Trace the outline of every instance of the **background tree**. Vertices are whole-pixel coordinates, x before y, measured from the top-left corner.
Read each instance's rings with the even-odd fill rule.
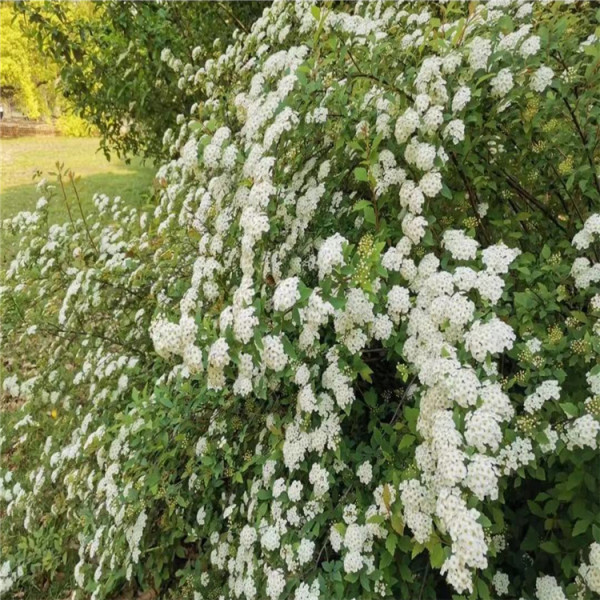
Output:
[[[234,38],[237,31],[247,31],[269,3],[261,2],[245,2],[230,4],[222,2],[189,3],[185,2],[124,2],[112,0],[108,2],[60,3],[47,1],[20,3],[18,7],[24,23],[23,32],[60,66],[60,89],[79,115],[98,128],[102,137],[102,147],[107,156],[112,149],[120,156],[139,154],[155,158],[162,157],[162,138],[165,128],[176,124],[177,115],[200,99],[179,88],[180,75],[161,62],[161,53],[166,47],[184,61],[190,59],[195,47],[195,64],[200,65],[208,58],[216,55]]]
[[[0,85],[3,99],[9,100],[14,107],[21,111],[29,118],[36,119],[44,116],[48,116],[52,113],[56,99],[55,81],[58,75],[58,69],[52,59],[40,53],[35,43],[24,33],[22,26],[25,22],[24,18],[16,12],[14,3],[3,3],[0,7],[0,54],[2,58],[0,62]]]

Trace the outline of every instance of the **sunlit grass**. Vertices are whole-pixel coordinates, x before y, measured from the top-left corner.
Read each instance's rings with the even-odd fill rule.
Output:
[[[99,148],[99,140],[95,138],[75,138],[44,136],[0,139],[0,218],[5,219],[23,210],[33,210],[40,194],[36,191],[34,176],[39,170],[50,182],[54,178],[47,173],[56,171],[56,161],[64,164],[65,169],[70,169],[82,179],[76,184],[84,209],[91,207],[91,201],[94,193],[101,192],[111,197],[120,196],[130,205],[137,206],[145,203],[152,190],[152,184],[155,168],[149,163],[143,165],[141,159],[133,159],[129,165],[115,157],[109,162]],[[68,219],[68,213],[64,202],[59,195],[49,207],[50,222],[62,222]]]

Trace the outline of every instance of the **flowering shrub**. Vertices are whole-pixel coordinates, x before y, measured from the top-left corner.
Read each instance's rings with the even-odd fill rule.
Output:
[[[6,414],[3,425],[3,589],[31,589],[61,575],[78,597],[107,598],[129,582],[183,599],[432,598],[592,598],[600,589],[600,498],[598,440],[600,429],[599,247],[598,84],[600,45],[594,31],[600,17],[592,4],[491,2],[485,4],[357,3],[350,12],[306,3],[274,3],[248,34],[215,61],[185,67],[166,49],[162,59],[181,74],[181,86],[206,91],[209,99],[179,118],[179,130],[164,133],[172,159],[157,171],[157,205],[144,213],[96,195],[96,212],[48,229],[44,210],[58,197],[48,183],[35,214],[22,213],[3,227],[19,235],[19,248],[5,273],[3,335],[10,359],[3,391],[20,407]]]

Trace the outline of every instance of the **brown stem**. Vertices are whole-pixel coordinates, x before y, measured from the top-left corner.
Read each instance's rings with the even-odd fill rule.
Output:
[[[542,203],[532,194],[527,190],[521,186],[519,182],[510,175],[499,168],[499,170],[504,176],[509,186],[520,196],[535,206],[540,210],[558,227],[564,231],[566,231],[566,229]]]
[[[574,198],[569,191],[566,186],[557,170],[554,165],[550,162],[550,166],[554,173],[558,182],[561,184],[572,203],[582,223],[585,221]],[[558,190],[556,190],[556,195],[560,198],[567,213],[569,212],[567,207],[563,199]]]
[[[394,424],[400,409],[403,404],[405,400],[409,390],[415,381],[417,377],[416,373],[408,384],[405,389],[402,397],[398,403],[397,407],[393,416],[389,424],[392,425]]]
[[[60,184],[63,196],[68,213],[70,221],[75,230],[75,226],[67,197],[62,177],[62,175],[59,171],[58,178],[59,184]]]
[[[562,99],[567,108],[573,122],[583,145],[586,156],[592,172],[592,176],[596,190],[600,197],[600,182],[596,173],[593,159],[587,146],[587,138],[581,127],[576,115],[567,98],[562,96]],[[559,93],[557,89],[554,90]]]
[[[125,344],[119,340],[101,334],[62,328],[52,324],[47,324],[47,327],[41,327],[40,329],[48,333],[55,333],[59,332],[67,335],[89,337],[100,339],[109,343],[119,346],[137,354],[144,355],[143,351]]]
[[[349,48],[347,48],[347,52],[353,64],[358,72],[357,74],[349,74],[348,77],[353,78],[366,78],[378,82],[378,83],[396,91],[408,99],[412,99],[409,94],[405,91],[400,89],[386,81],[372,74],[363,72],[354,58]]]
[[[239,20],[236,16],[229,8],[225,6],[223,2],[217,2],[217,6],[223,10],[228,16],[234,20],[238,27],[244,31],[245,33],[249,33],[249,31],[245,24]]]
[[[69,170],[69,178],[75,194],[79,208],[81,214],[88,238],[96,254],[98,254],[97,248],[92,238],[83,210],[80,198],[77,189],[75,185],[73,172]]]
[[[479,202],[477,194],[470,182],[460,167],[454,153],[450,153],[450,157],[456,168],[466,188],[469,195],[469,201],[473,210],[474,214],[488,244],[492,240],[488,233],[483,222],[478,215],[477,206],[476,202]]]
[[[420,589],[419,593],[418,600],[421,600],[424,591],[425,585],[429,571],[429,563],[427,563],[425,568],[425,572],[424,572]]]
[[[501,167],[493,165],[493,166],[505,179],[508,184],[518,195],[529,203],[535,206],[559,228],[566,232],[566,229],[554,216],[536,197],[523,187],[521,185],[513,176],[502,169]],[[476,152],[477,156],[483,160],[485,160],[483,156],[480,153]]]
[[[512,209],[515,214],[516,215],[520,212],[514,202],[512,198],[509,196],[507,200]],[[522,228],[525,234],[529,233],[525,223],[521,220],[519,218],[518,221]]]

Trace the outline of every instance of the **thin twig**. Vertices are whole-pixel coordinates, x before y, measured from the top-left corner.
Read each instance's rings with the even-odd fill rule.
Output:
[[[400,409],[404,402],[410,389],[417,377],[416,373],[408,384],[405,389],[402,397],[398,403],[394,414],[389,424],[393,425],[396,419]]]
[[[593,181],[598,194],[600,195],[600,182],[596,173],[593,159],[587,146],[587,138],[579,123],[576,115],[567,98],[563,96],[562,99],[567,108],[573,122],[583,145],[586,156],[591,169]],[[558,93],[558,90],[554,90]]]
[[[63,195],[70,221],[74,229],[75,229],[75,225],[70,208],[70,206],[67,197],[61,173],[58,174],[58,179]]]
[[[426,566],[425,571],[423,575],[422,581],[418,598],[418,600],[421,600],[429,570],[429,563],[427,563]]]
[[[96,254],[98,254],[97,248],[92,238],[83,210],[80,198],[77,189],[75,185],[73,172],[69,170],[69,175],[70,181],[74,191],[86,231],[88,238]]]
[[[478,215],[477,204],[479,201],[475,188],[471,185],[470,181],[462,170],[455,155],[451,151],[450,155],[451,159],[455,166],[467,190],[469,197],[469,201],[473,210],[474,214],[488,244],[492,240],[483,222]]]
[[[236,23],[238,27],[244,31],[245,33],[249,33],[248,29],[243,22],[239,20],[233,12],[221,2],[217,2],[217,6],[226,12],[226,14],[232,18]]]

